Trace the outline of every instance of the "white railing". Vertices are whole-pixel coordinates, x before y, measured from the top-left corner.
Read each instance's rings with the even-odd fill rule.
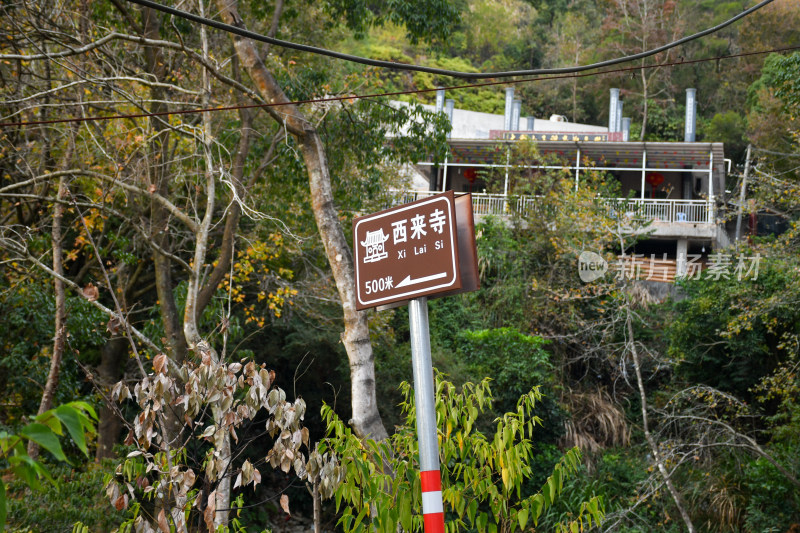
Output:
[[[502,195],[481,193],[476,193],[472,195],[473,211],[474,215],[505,215],[510,214],[509,209],[509,198]]]
[[[710,203],[705,200],[607,198],[603,200],[612,208],[612,214],[617,213],[626,218],[658,222],[703,224],[713,223],[712,214],[709,210]],[[479,215],[509,216],[513,211],[529,213],[536,208],[537,198],[528,196],[516,197],[508,197],[502,194],[472,193],[473,213]],[[436,191],[393,191],[393,206],[426,198],[440,193]]]
[[[709,204],[706,200],[630,199],[613,198],[606,200],[614,210],[629,218],[658,222],[677,223],[709,223],[713,222],[710,217]]]

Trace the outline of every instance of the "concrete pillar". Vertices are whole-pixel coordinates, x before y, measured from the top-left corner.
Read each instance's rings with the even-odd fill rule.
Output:
[[[609,120],[609,132],[614,132],[618,130],[616,130],[617,118],[617,109],[619,101],[619,88],[611,88],[610,91]]]
[[[688,88],[686,91],[686,101],[685,124],[685,137],[684,142],[695,142],[696,132],[696,89],[692,88]]]
[[[622,117],[622,125],[623,141],[628,142],[630,137],[631,118],[629,117]]]
[[[624,101],[620,98],[618,102],[617,109],[617,114],[616,121],[615,132],[622,132],[622,118]]]
[[[447,138],[450,138],[452,133],[453,120],[454,108],[454,99],[445,99],[445,111],[449,122],[452,129],[447,133]]]
[[[439,86],[436,91],[435,110],[436,113],[444,113],[445,95],[445,90]],[[436,191],[440,182],[441,170],[438,165],[434,165],[431,170],[430,189],[432,191]]]
[[[527,117],[527,131],[535,131],[535,119],[536,118],[528,116],[530,117]]]
[[[504,130],[508,131],[512,129],[511,127],[512,123],[512,111],[514,96],[514,86],[505,88],[505,99],[504,122]]]
[[[686,276],[687,272],[688,250],[688,239],[678,239],[677,244],[676,259],[677,257],[676,274],[677,277],[682,277]]]
[[[515,99],[512,103],[512,111],[511,126],[511,130],[518,131],[519,129],[521,110],[521,101]]]
[[[435,109],[436,113],[443,112],[444,108],[445,98],[445,91],[442,87],[438,87],[436,93]]]

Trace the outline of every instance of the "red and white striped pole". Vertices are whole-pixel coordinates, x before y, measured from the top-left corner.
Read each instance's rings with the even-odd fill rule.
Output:
[[[421,479],[422,501],[424,524],[424,531],[427,533],[444,533],[444,518],[440,470],[421,471],[420,475]]]
[[[431,359],[427,299],[422,297],[409,301],[410,331],[416,410],[416,419],[419,448],[420,472],[422,496],[422,508],[425,533],[445,533],[441,483],[435,405],[435,392]]]

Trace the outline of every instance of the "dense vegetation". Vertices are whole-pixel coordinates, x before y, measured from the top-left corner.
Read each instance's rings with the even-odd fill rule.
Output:
[[[19,2],[0,5],[0,493],[0,527],[15,531],[209,530],[309,529],[314,518],[326,529],[420,529],[413,408],[407,309],[359,313],[372,348],[357,359],[358,333],[340,281],[348,252],[334,241],[349,234],[352,218],[387,206],[390,187],[403,185],[405,163],[446,155],[445,123],[417,107],[394,109],[382,98],[236,110],[242,104],[432,89],[462,82],[429,74],[373,69],[267,45],[244,49],[225,34],[124,2]],[[447,519],[464,530],[551,531],[574,524],[596,531],[796,531],[800,526],[800,79],[800,7],[792,0],[779,0],[720,32],[616,72],[517,83],[524,116],[566,115],[570,120],[605,125],[609,87],[621,87],[635,137],[647,140],[683,140],[683,89],[698,88],[699,140],[723,142],[734,163],[726,188],[737,192],[751,144],[746,211],[777,214],[788,229],[779,235],[745,238],[731,254],[761,258],[759,274],[682,280],[664,301],[655,301],[639,284],[623,277],[583,284],[576,275],[577,255],[590,249],[612,260],[625,236],[613,214],[593,201],[614,192],[614,180],[590,171],[577,192],[570,177],[557,171],[532,178],[520,170],[515,182],[542,196],[539,214],[484,221],[477,229],[481,290],[430,302],[432,349],[437,376]],[[182,10],[235,20],[260,33],[377,58],[468,71],[493,71],[584,64],[649,49],[719,23],[749,6],[744,2],[665,0],[472,0],[416,2],[241,2],[182,3]],[[502,84],[448,91],[460,108],[503,113]],[[355,412],[373,393],[380,421]],[[514,160],[538,156],[535,146],[520,145]],[[432,91],[397,98],[431,104]],[[212,113],[158,114],[211,107],[226,108]],[[375,379],[357,373],[374,362]],[[69,118],[122,116],[78,123]]]

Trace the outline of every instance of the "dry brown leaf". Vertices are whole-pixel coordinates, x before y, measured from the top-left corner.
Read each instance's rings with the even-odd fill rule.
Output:
[[[216,491],[214,491],[209,494],[206,508],[203,513],[204,520],[209,532],[210,533],[214,533],[214,521],[216,510]]]
[[[154,358],[153,363],[153,368],[156,373],[161,373],[166,369],[167,357],[165,353],[160,353]]]
[[[82,290],[83,295],[87,300],[92,301],[96,301],[99,297],[99,289],[92,284],[93,283],[88,283]]]
[[[119,511],[123,510],[126,506],[126,496],[123,494],[118,497],[114,503],[114,507]]]
[[[283,510],[286,514],[291,515],[291,513],[289,509],[289,499],[287,495],[283,494],[280,498],[280,505]]]
[[[109,318],[109,320],[106,327],[108,332],[110,332],[113,336],[119,333],[121,329],[122,325],[121,321],[116,317]]]
[[[170,533],[170,529],[166,517],[165,510],[162,508],[158,515],[157,520],[159,529],[164,533]]]

